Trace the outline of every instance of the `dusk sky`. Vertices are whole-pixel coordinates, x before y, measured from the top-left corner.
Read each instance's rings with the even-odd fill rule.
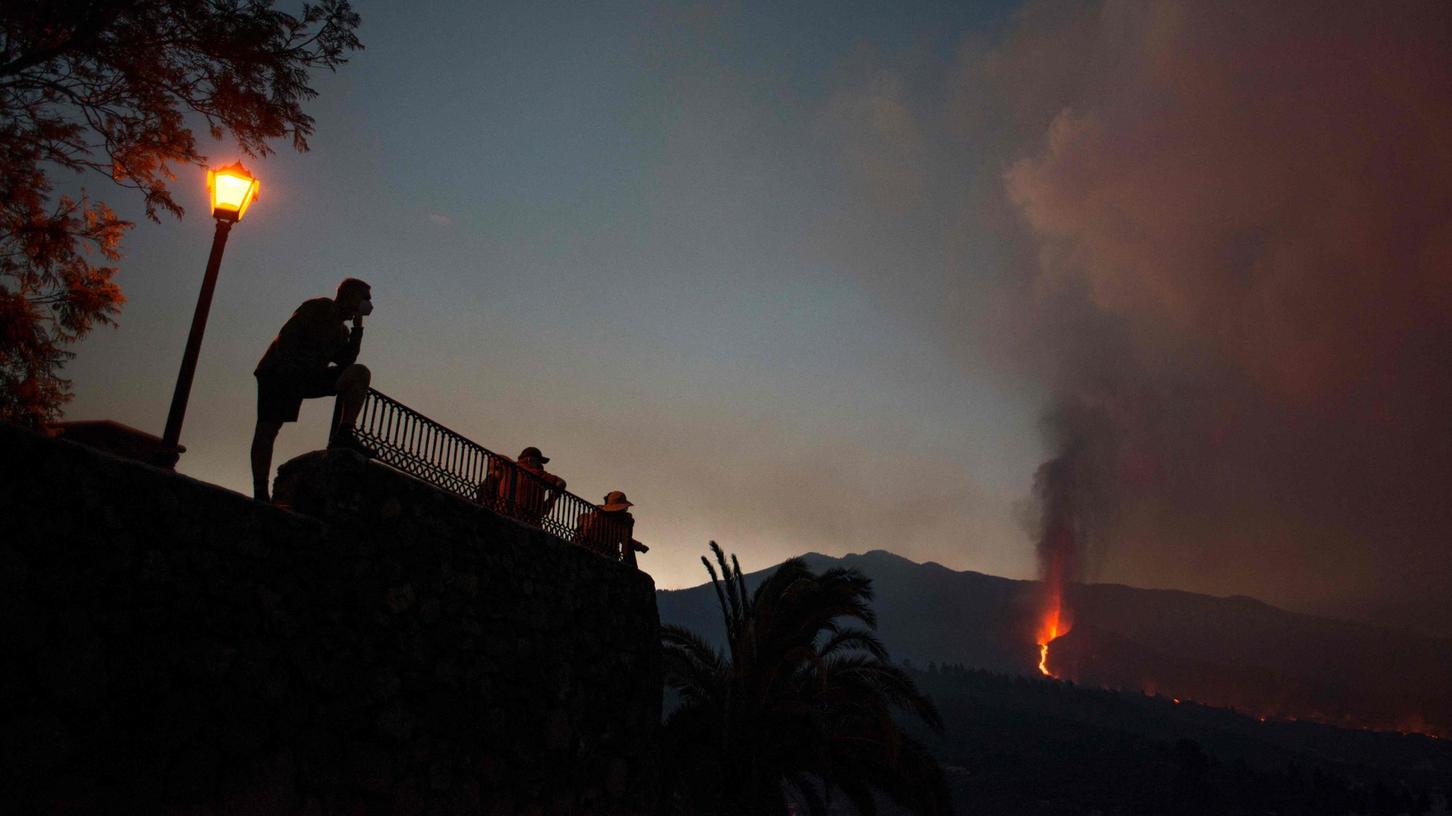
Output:
[[[620,488],[636,503],[637,537],[652,547],[641,563],[662,588],[700,584],[706,540],[716,539],[751,571],[804,551],[838,554],[884,548],[916,560],[1026,579],[1035,575],[1033,474],[1069,440],[1092,452],[1095,502],[1082,577],[1257,597],[1289,607],[1406,620],[1449,603],[1452,322],[1452,32],[1445,3],[1398,4],[1399,15],[1343,4],[1051,3],[359,4],[365,48],[337,73],[314,76],[312,152],[246,160],[263,192],[229,242],[182,439],[181,472],[249,493],[247,450],[255,414],[254,363],[293,308],[354,275],[374,285],[362,356],[379,389],[501,454],[537,444],[572,491],[593,500]],[[201,173],[185,168],[175,184],[188,217],[147,223],[128,194],[85,182],[134,221],[119,279],[128,299],[118,330],[99,329],[77,349],[68,419],[110,418],[160,433],[211,237]],[[276,462],[323,445],[330,401],[312,401],[279,438]],[[239,158],[225,143],[207,151],[217,165]]]

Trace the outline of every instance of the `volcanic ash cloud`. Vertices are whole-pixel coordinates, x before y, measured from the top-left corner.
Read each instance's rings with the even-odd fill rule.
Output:
[[[1081,579],[1085,568],[1099,558],[1097,533],[1111,521],[1115,493],[1102,481],[1105,474],[1114,472],[1114,426],[1096,405],[1084,402],[1062,402],[1045,418],[1044,427],[1049,443],[1058,453],[1039,467],[1035,475],[1034,490],[1038,513],[1037,550],[1041,578],[1034,636],[1041,649],[1039,668],[1044,674],[1052,674],[1046,662],[1049,643],[1072,628],[1073,611],[1068,592],[1070,583]]]
[[[1007,198],[1024,226],[1022,283],[1011,320],[1030,327],[1032,366],[1050,381],[1058,406],[1091,405],[1102,420],[1058,439],[1040,486],[1065,467],[1112,495],[1115,518],[1095,534],[1112,543],[1105,558],[1105,578],[1257,595],[1289,605],[1331,607],[1358,599],[1436,607],[1447,620],[1452,571],[1447,542],[1452,533],[1452,309],[1452,3],[1398,3],[1393,14],[1380,4],[1111,2],[1090,13],[1058,4],[1032,7],[970,74],[992,98],[1013,99],[1011,160],[1003,177]],[[1074,459],[1077,449],[1106,454]]]

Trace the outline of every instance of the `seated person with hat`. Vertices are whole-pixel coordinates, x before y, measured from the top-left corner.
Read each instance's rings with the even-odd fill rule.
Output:
[[[543,465],[551,460],[544,456],[538,447],[531,446],[523,449],[513,465],[503,457],[491,458],[487,477],[479,487],[476,498],[479,503],[533,526],[539,526],[547,516],[566,487],[565,480],[546,471]]]
[[[603,504],[577,517],[577,529],[572,542],[613,560],[623,560],[635,566],[635,552],[647,552],[649,548],[632,538],[634,519],[628,508],[633,505],[622,491],[612,491],[605,496]]]

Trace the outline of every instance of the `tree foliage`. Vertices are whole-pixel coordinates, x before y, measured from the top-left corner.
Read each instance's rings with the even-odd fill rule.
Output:
[[[203,126],[214,140],[229,137],[249,156],[267,156],[272,140],[288,139],[296,150],[305,151],[314,125],[302,105],[317,94],[308,84],[313,68],[335,69],[359,43],[355,33],[359,20],[347,0],[322,0],[291,13],[274,9],[271,0],[15,0],[0,5],[0,418],[36,424],[57,416],[70,391],[59,370],[73,355],[64,348],[100,324],[113,325],[124,298],[114,280],[122,236],[133,225],[118,218],[109,206],[86,195],[54,197],[54,172],[96,173],[141,194],[148,219],[184,213],[167,188],[178,168],[206,164],[192,129]]]
[[[893,718],[893,711],[904,711],[940,731],[939,714],[906,673],[889,662],[887,652],[876,636],[870,579],[855,570],[834,568],[817,575],[800,559],[787,560],[750,595],[738,563],[712,542],[716,565],[703,558],[719,599],[726,630],[726,654],[721,654],[696,633],[674,625],[662,626],[667,684],[677,690],[682,704],[666,720],[667,810],[675,813],[786,814],[789,796],[813,815],[826,813],[831,799],[842,795],[864,816],[876,813],[875,795],[882,794],[919,813],[948,813],[951,806],[941,770],[923,746],[906,735]]]

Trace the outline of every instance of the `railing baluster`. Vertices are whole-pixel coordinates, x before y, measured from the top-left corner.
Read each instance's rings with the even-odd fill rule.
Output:
[[[403,414],[406,420],[407,450],[411,457],[418,459],[418,447],[421,428],[415,417],[408,414]]]

